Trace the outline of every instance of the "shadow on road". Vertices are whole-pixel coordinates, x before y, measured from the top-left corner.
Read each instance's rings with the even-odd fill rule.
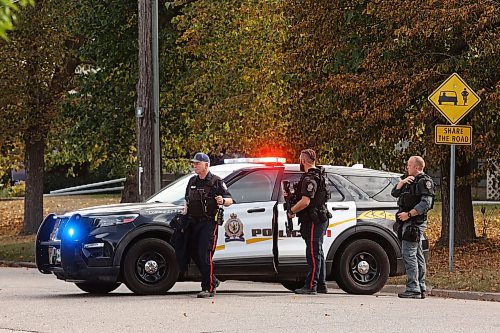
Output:
[[[139,295],[129,292],[113,292],[106,294],[94,294],[77,292],[65,294],[41,294],[32,296],[33,299],[88,299],[105,298],[128,297],[160,298],[180,296],[189,296],[195,299],[199,291],[196,291],[178,291],[168,292],[163,295]],[[337,292],[331,292],[328,294],[319,294],[314,296],[302,295],[296,295],[290,291],[277,291],[255,290],[222,290],[217,292],[216,296],[231,295],[243,297],[280,296],[286,295],[302,297],[313,297],[333,295],[347,295],[341,291]]]

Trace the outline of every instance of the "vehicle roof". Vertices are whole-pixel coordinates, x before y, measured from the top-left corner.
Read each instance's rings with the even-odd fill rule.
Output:
[[[352,176],[365,176],[388,177],[398,177],[402,175],[399,173],[384,171],[367,168],[350,167],[342,166],[322,165],[326,170],[326,171],[343,175]],[[225,171],[234,171],[242,169],[249,169],[269,167],[275,166],[280,167],[284,166],[281,164],[267,164],[245,163],[233,163],[231,164],[226,164],[210,167],[210,169],[214,171],[218,170]],[[300,164],[284,164],[285,170],[289,171],[293,171],[300,172]]]
[[[398,177],[402,174],[397,173],[367,168],[357,167],[338,166],[328,165],[321,165],[326,171],[343,175],[362,176],[373,176]],[[296,171],[300,171],[300,164],[286,164],[285,167],[286,170]]]

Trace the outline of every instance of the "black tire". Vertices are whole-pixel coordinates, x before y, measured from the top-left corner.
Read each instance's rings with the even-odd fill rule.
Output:
[[[117,283],[95,282],[82,282],[80,283],[75,283],[76,286],[83,291],[93,294],[106,294],[116,289],[120,286],[121,283]]]
[[[339,265],[339,269],[335,275],[337,283],[341,289],[351,294],[356,294],[371,295],[381,290],[387,281],[389,274],[390,265],[387,253],[379,244],[371,240],[364,239],[354,241],[348,245],[340,256]]]
[[[130,290],[137,294],[151,295],[154,294],[164,294],[173,287],[179,276],[179,271],[173,247],[163,240],[152,238],[148,238],[139,241],[130,248],[125,257],[123,264],[123,275],[125,283]]]
[[[295,290],[303,287],[305,283],[305,281],[282,281],[281,284],[287,289],[291,291],[295,291]]]

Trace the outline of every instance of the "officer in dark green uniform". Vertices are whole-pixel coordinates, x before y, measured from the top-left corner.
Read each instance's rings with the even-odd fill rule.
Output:
[[[208,155],[201,153],[197,153],[191,161],[194,167],[196,175],[191,178],[188,183],[185,196],[186,201],[186,205],[184,213],[187,213],[189,224],[186,231],[189,247],[189,251],[200,271],[202,278],[201,286],[203,290],[198,294],[198,298],[214,297],[215,289],[219,283],[214,274],[212,258],[214,253],[217,242],[218,227],[215,218],[218,206],[230,206],[233,202],[225,184],[219,177],[209,172],[209,167],[210,161]]]
[[[423,254],[421,238],[427,226],[427,211],[433,207],[435,188],[434,183],[430,176],[424,173],[425,162],[421,156],[411,156],[407,163],[407,176],[396,184],[391,193],[393,196],[398,198],[398,202],[399,210],[397,214],[397,221],[400,225],[398,235],[402,243],[402,253],[407,275],[407,279],[406,292],[397,295],[401,298],[425,298],[426,286],[425,282],[426,268],[426,263]]]
[[[327,293],[325,260],[322,246],[323,242],[323,237],[328,226],[328,220],[331,216],[328,212],[326,205],[329,196],[323,168],[315,166],[316,154],[313,149],[306,149],[301,152],[300,157],[300,166],[302,171],[305,171],[300,180],[298,186],[299,191],[298,196],[300,199],[290,210],[288,214],[292,218],[297,214],[299,221],[301,234],[306,243],[306,256],[309,270],[306,278],[305,285],[301,288],[294,291],[298,294],[306,294]]]

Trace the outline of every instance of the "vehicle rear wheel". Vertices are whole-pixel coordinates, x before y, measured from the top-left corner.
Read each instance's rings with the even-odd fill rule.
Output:
[[[365,239],[361,239],[352,242],[346,247],[341,256],[339,262],[339,271],[336,273],[337,283],[339,287],[348,293],[355,294],[364,294],[368,295],[373,294],[381,290],[387,281],[389,274],[389,268],[390,266],[388,256],[384,249],[377,243],[371,240]]]
[[[282,281],[281,284],[287,289],[291,291],[295,291],[295,290],[303,287],[305,283],[304,281]]]
[[[106,294],[116,289],[120,286],[121,283],[117,283],[95,282],[82,282],[80,283],[75,283],[76,286],[83,291],[93,294]]]
[[[126,256],[123,263],[123,277],[128,288],[135,293],[140,294],[163,294],[170,290],[178,279],[179,271],[173,247],[163,240],[152,238],[147,238],[139,241],[131,247]]]

